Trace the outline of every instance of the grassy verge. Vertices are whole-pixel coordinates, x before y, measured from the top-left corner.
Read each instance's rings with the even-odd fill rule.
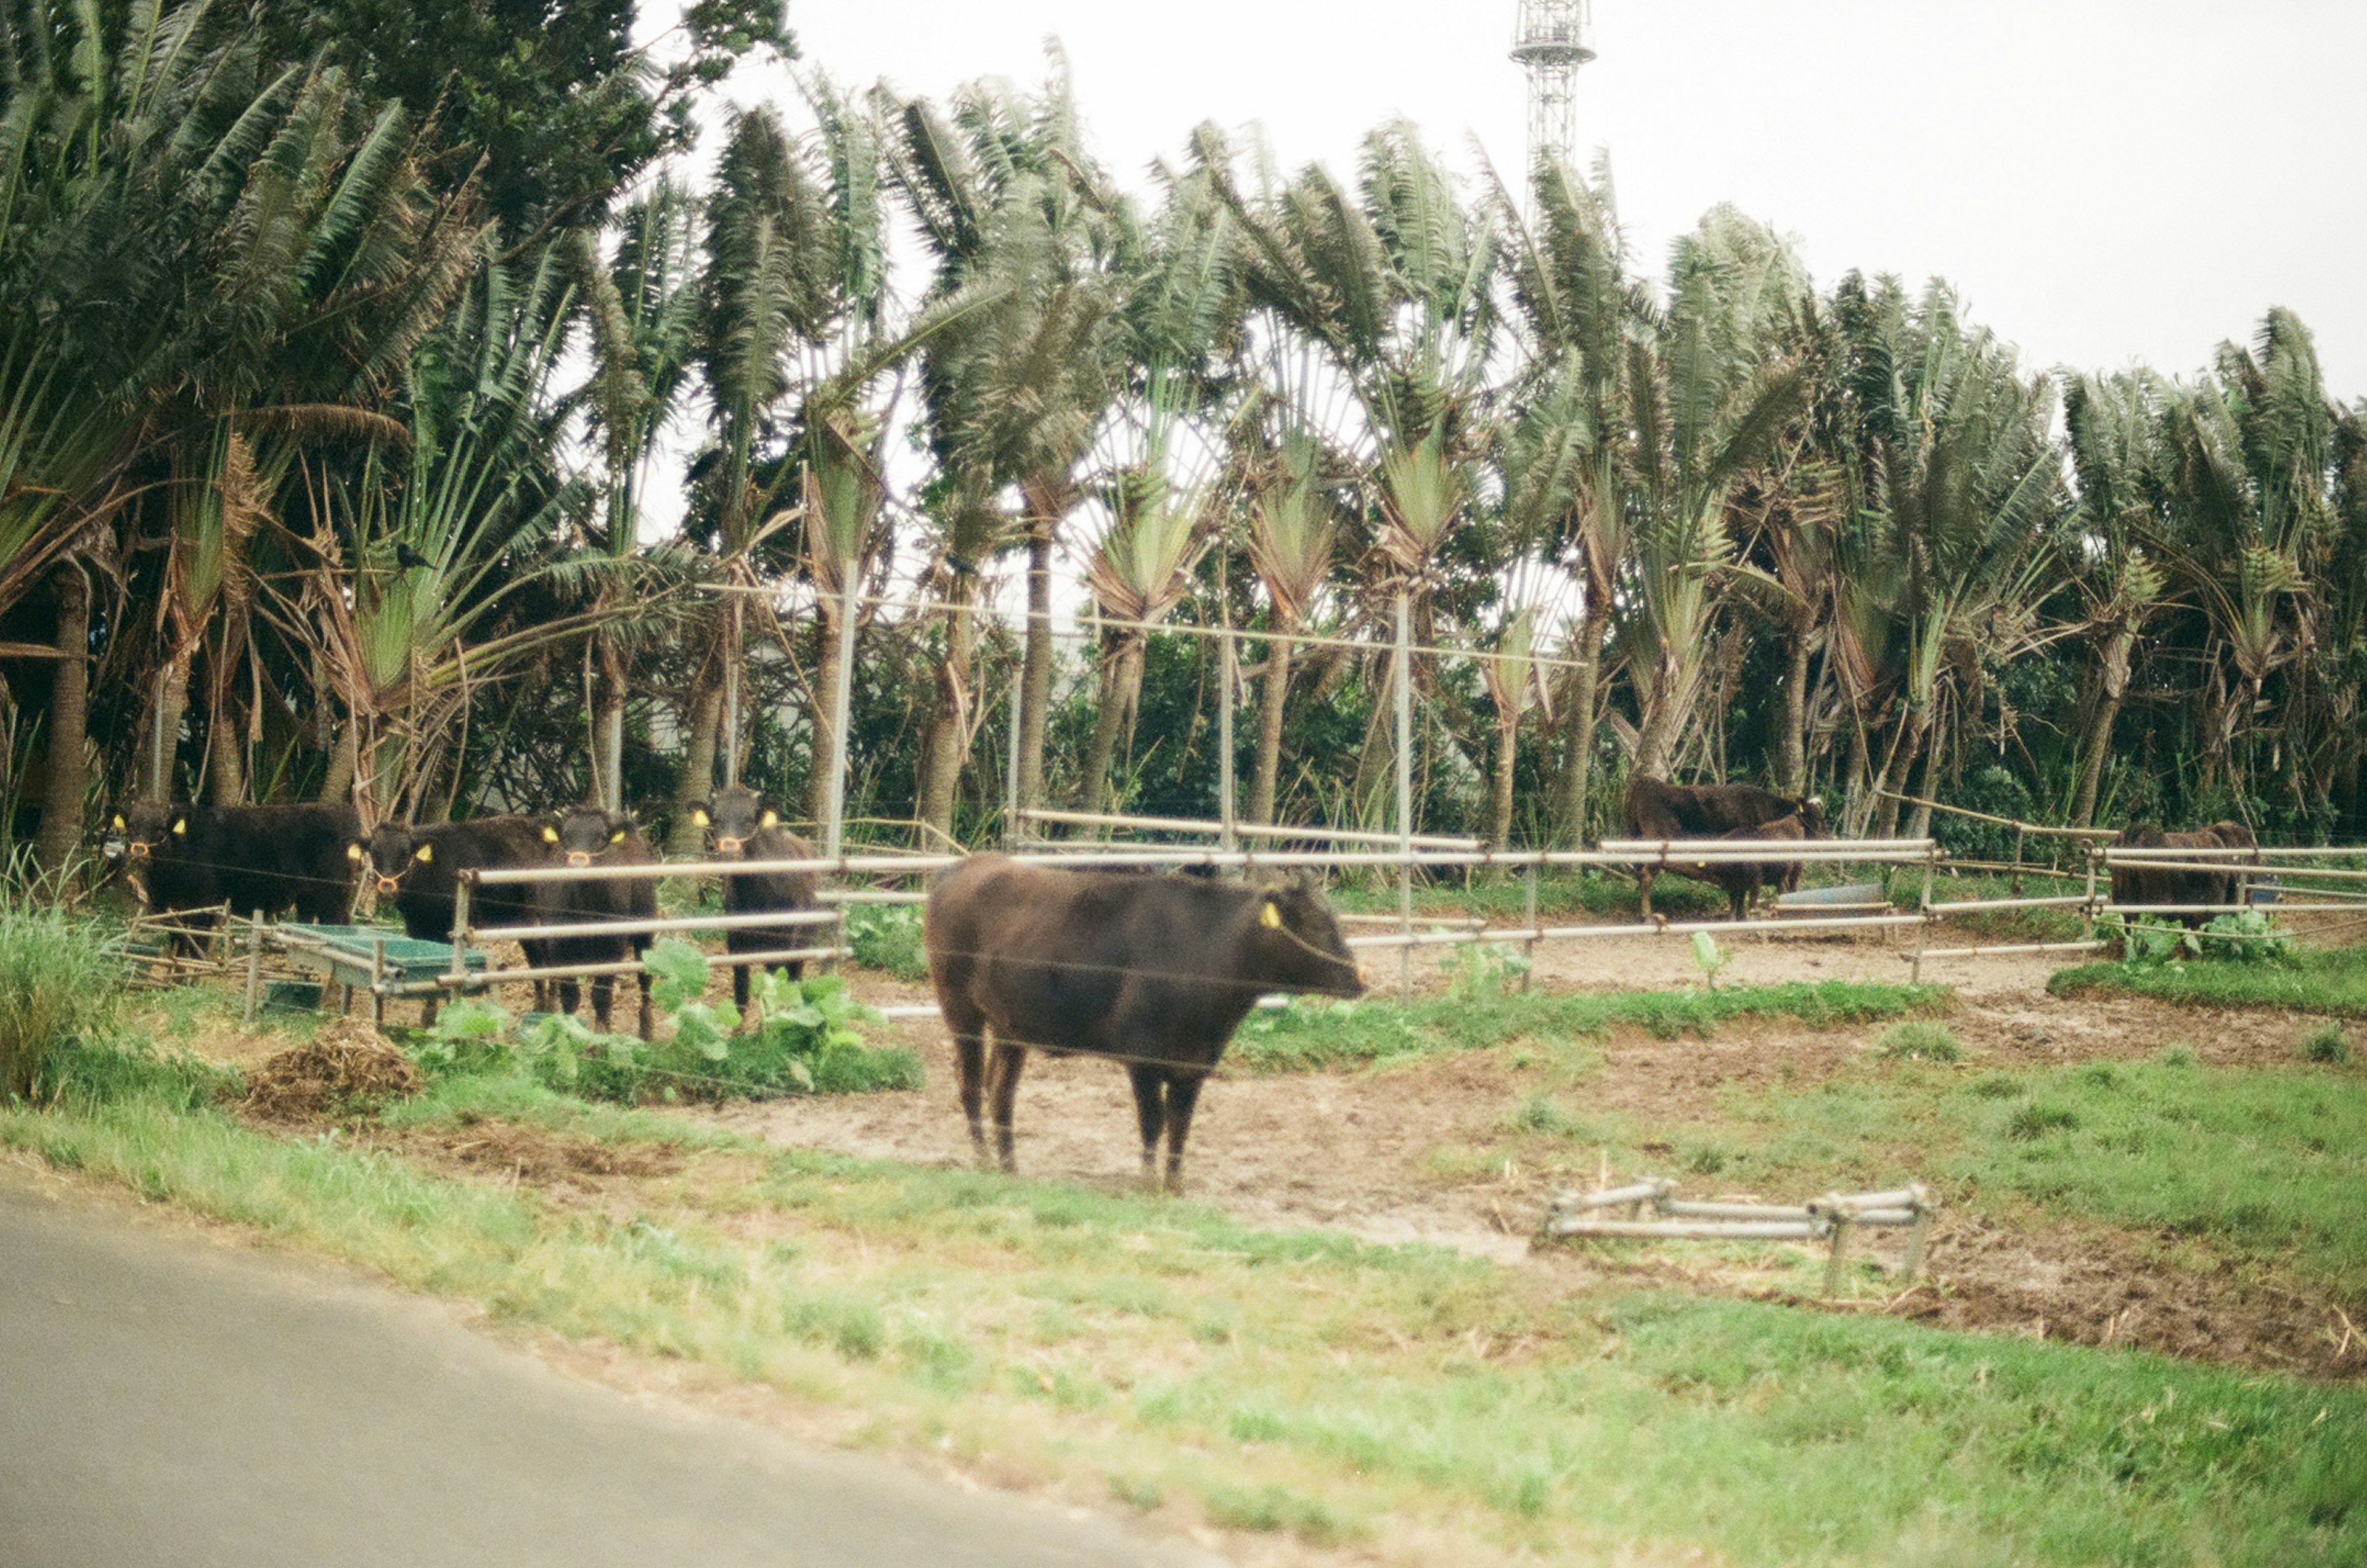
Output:
[[[1939,1183],[1957,1199],[1993,1210],[2019,1204],[2158,1235],[2203,1238],[2217,1256],[2269,1263],[2355,1298],[2367,1270],[2367,1078],[2358,1067],[2197,1068],[2173,1050],[2161,1060],[2010,1071],[1904,1059],[1868,1063],[1808,1089],[1731,1095],[1716,1122],[1650,1126],[1585,1111],[1583,1079],[1569,1096],[1535,1098],[1506,1124],[1502,1144],[1467,1155],[1478,1166],[1512,1156],[1542,1159],[1555,1146],[1609,1150],[1618,1168],[1716,1177],[1717,1183],[1778,1193],[1886,1184],[1905,1175]]]
[[[401,1159],[317,1139],[274,1139],[210,1111],[138,1096],[0,1112],[0,1141],[167,1201],[372,1267],[412,1287],[478,1302],[501,1319],[705,1363],[847,1415],[861,1441],[965,1454],[1006,1480],[1081,1483],[1127,1504],[1324,1544],[1426,1538],[1440,1559],[1661,1557],[1696,1547],[1735,1562],[2350,1562],[2367,1551],[2367,1394],[2116,1354],[1804,1314],[1775,1306],[1628,1293],[1557,1300],[1535,1277],[1434,1250],[1250,1230],[1197,1207],[958,1172],[711,1147],[683,1137],[685,1168],[623,1221],[599,1207],[561,1211],[530,1192],[429,1177]],[[663,1136],[657,1117],[611,1132]]]
[[[2107,994],[2143,996],[2197,1007],[2282,1009],[2351,1018],[2367,1018],[2367,948],[2327,950],[2297,947],[2279,962],[2248,964],[2216,962],[2147,964],[2096,963],[2062,970],[2049,979],[2049,991],[2063,998]]]
[[[1569,996],[1491,994],[1489,987],[1409,1003],[1297,1001],[1289,1009],[1261,1011],[1243,1023],[1227,1060],[1261,1073],[1398,1060],[1444,1051],[1599,1036],[1617,1026],[1637,1027],[1661,1038],[1709,1034],[1720,1024],[1739,1018],[1789,1018],[1815,1026],[1876,1021],[1939,1010],[1953,995],[1946,987],[1830,981],[1664,992],[1632,992]]]

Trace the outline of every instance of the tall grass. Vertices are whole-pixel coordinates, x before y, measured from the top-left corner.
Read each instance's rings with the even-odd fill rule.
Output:
[[[29,1100],[40,1093],[52,1058],[63,1048],[103,1033],[113,1023],[122,969],[111,936],[96,923],[58,908],[41,907],[14,887],[0,886],[0,1100]]]

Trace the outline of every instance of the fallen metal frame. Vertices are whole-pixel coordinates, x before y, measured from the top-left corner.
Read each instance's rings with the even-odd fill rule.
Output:
[[[1829,1246],[1823,1293],[1829,1299],[1839,1296],[1849,1240],[1857,1226],[1909,1230],[1903,1276],[1911,1281],[1923,1269],[1932,1219],[1939,1206],[1928,1189],[1917,1182],[1894,1190],[1853,1194],[1829,1193],[1798,1205],[1677,1200],[1675,1182],[1663,1179],[1648,1179],[1584,1194],[1559,1193],[1551,1201],[1538,1233],[1538,1241],[1594,1239],[1650,1240],[1827,1241]],[[1604,1210],[1627,1209],[1627,1218],[1605,1218]]]

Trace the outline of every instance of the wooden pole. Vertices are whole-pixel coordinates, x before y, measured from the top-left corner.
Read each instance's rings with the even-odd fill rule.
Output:
[[[1023,634],[1020,656],[1014,668],[1011,683],[1009,732],[1006,761],[1004,839],[1007,847],[1015,850],[1019,847],[1023,832],[1020,777],[1023,757],[1023,726],[1026,713],[1025,686],[1026,671]]]
[[[1396,813],[1399,852],[1405,857],[1399,867],[1399,906],[1401,931],[1410,940],[1412,934],[1412,728],[1410,679],[1410,626],[1408,596],[1401,591],[1395,600],[1395,646],[1392,658],[1396,730]],[[1411,946],[1410,942],[1400,953],[1400,991],[1402,999],[1411,1000]]]
[[[1229,851],[1237,848],[1236,765],[1234,735],[1236,708],[1237,660],[1236,646],[1231,632],[1229,600],[1225,598],[1223,558],[1220,553],[1217,570],[1223,635],[1219,642],[1220,692],[1218,734],[1219,767],[1217,778],[1217,795],[1220,847]]]
[[[836,859],[843,852],[845,797],[851,718],[851,689],[857,602],[849,568],[842,567],[843,583],[840,598],[837,661],[832,701],[832,731],[828,768],[828,819],[824,826],[824,855]]]
[[[724,720],[726,758],[724,781],[727,788],[740,784],[741,703],[741,668],[745,657],[742,599],[735,597],[731,603],[730,642],[726,651]]]
[[[259,1004],[261,986],[261,953],[263,935],[263,915],[260,909],[254,911],[251,918],[247,956],[243,1021],[250,1026],[255,1022]]]

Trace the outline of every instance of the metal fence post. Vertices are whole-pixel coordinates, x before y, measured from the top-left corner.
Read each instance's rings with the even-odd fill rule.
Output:
[[[2018,897],[2022,894],[2023,858],[2027,831],[2026,826],[2018,824],[2012,874],[2010,886],[2011,896]]]
[[[1229,852],[1238,848],[1237,821],[1235,735],[1237,659],[1228,602],[1223,607],[1223,635],[1219,641],[1220,674],[1218,743],[1220,764],[1217,779],[1217,796],[1220,847]]]
[[[1911,984],[1920,985],[1922,965],[1932,918],[1931,910],[1932,884],[1940,852],[1934,842],[1926,850],[1919,908],[1921,918],[1916,928],[1917,933],[1916,952],[1911,965]]]
[[[475,876],[474,869],[463,870],[456,880],[454,894],[454,921],[451,935],[451,999],[457,1001],[461,995],[467,977],[466,953],[470,897]]]
[[[252,912],[247,955],[243,1021],[250,1027],[255,1020],[259,1001],[261,979],[261,952],[263,937],[263,915],[260,909]]]
[[[1524,912],[1526,926],[1533,934],[1523,945],[1528,965],[1522,977],[1522,989],[1524,995],[1533,989],[1534,962],[1538,940],[1535,933],[1542,929],[1538,912],[1540,863],[1533,858],[1525,867]]]
[[[1392,657],[1396,729],[1396,806],[1399,856],[1399,898],[1401,932],[1409,941],[1400,951],[1400,988],[1402,999],[1410,1000],[1412,964],[1412,731],[1410,678],[1410,628],[1409,597],[1401,591],[1395,600],[1395,645]]]
[[[2082,908],[2084,924],[2083,940],[2091,942],[2095,942],[2098,926],[2097,888],[2097,866],[2102,852],[2100,846],[2091,843],[2085,846],[2087,862],[2084,902]]]
[[[1004,836],[1007,848],[1018,850],[1022,836],[1020,778],[1023,748],[1021,733],[1025,707],[1025,666],[1023,631],[1022,657],[1014,665],[1011,682],[1009,732],[1006,761]]]

